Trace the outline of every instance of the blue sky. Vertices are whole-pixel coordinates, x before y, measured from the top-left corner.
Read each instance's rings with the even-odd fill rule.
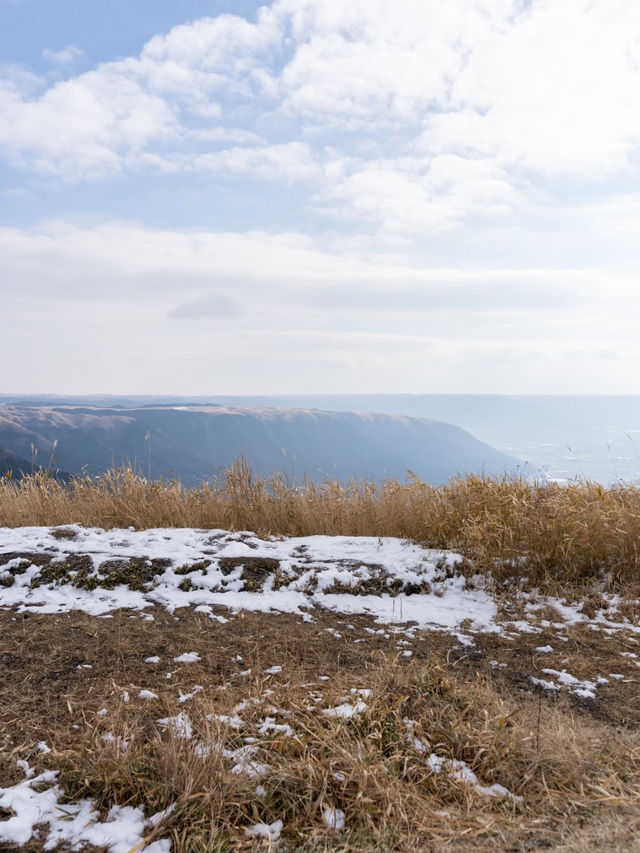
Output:
[[[640,6],[632,0],[394,0],[274,0],[273,4],[156,0],[95,4],[80,0],[0,0],[0,287],[5,317],[0,356],[11,367],[4,392],[184,393],[374,392],[639,393],[640,133]]]

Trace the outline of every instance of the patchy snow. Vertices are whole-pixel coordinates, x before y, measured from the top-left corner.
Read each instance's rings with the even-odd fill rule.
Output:
[[[20,554],[0,566],[0,606],[45,614],[79,610],[106,618],[119,607],[139,610],[158,605],[171,611],[188,606],[218,622],[229,621],[216,610],[294,613],[311,622],[314,608],[321,607],[345,614],[367,614],[384,624],[413,624],[418,628],[446,630],[456,634],[462,644],[473,644],[469,634],[475,631],[539,633],[545,627],[561,628],[568,624],[585,623],[608,634],[623,630],[640,635],[640,626],[618,617],[619,597],[603,594],[603,606],[592,619],[582,611],[582,605],[522,590],[526,619],[497,621],[497,606],[485,586],[485,579],[477,574],[470,585],[458,569],[463,557],[451,551],[430,549],[393,537],[324,536],[261,538],[252,533],[176,528],[106,530],[69,525],[76,538],[58,540],[48,527],[0,528],[0,554]],[[51,555],[51,567],[60,566],[74,557],[90,557],[88,575],[69,569],[63,579],[53,579],[47,568],[29,564],[28,555]],[[118,564],[123,571],[120,577],[127,577],[127,566],[134,560],[140,577],[135,590],[122,583],[109,589],[101,585]],[[547,607],[556,611],[557,621],[540,620],[540,611]],[[539,646],[541,655],[553,651],[552,646]],[[145,660],[158,663],[157,654]],[[336,640],[342,636],[332,628]]]
[[[230,715],[223,714],[217,715],[213,715],[211,719],[216,719],[224,725],[236,730],[242,729],[244,726],[244,722],[238,714],[234,713]]]
[[[191,739],[193,734],[192,722],[189,716],[184,712],[180,712],[178,715],[157,720],[158,724],[163,726],[169,730],[176,737],[186,739]]]
[[[431,753],[427,760],[427,764],[437,776],[444,772],[450,777],[469,786],[472,790],[480,795],[495,798],[503,798],[507,797],[517,802],[522,802],[523,798],[514,795],[505,787],[499,784],[494,784],[490,786],[484,786],[480,784],[476,775],[465,762],[447,758]]]
[[[287,724],[278,724],[275,717],[266,717],[265,719],[258,729],[259,734],[263,735],[276,734],[282,734],[286,737],[294,736],[294,731],[292,727]]]
[[[597,684],[592,681],[582,681],[576,678],[564,670],[560,671],[550,668],[546,668],[541,671],[547,675],[555,676],[556,680],[561,684],[569,687],[570,691],[579,697],[585,699],[596,699]]]
[[[345,824],[345,814],[342,810],[331,807],[326,807],[323,811],[323,819],[326,826],[330,829],[336,830],[338,831],[343,829]]]
[[[275,842],[279,840],[283,827],[283,820],[278,820],[270,824],[258,823],[246,829],[247,836],[251,837],[264,839],[269,842]]]
[[[476,775],[465,762],[443,757],[431,752],[429,745],[415,734],[415,721],[407,718],[403,720],[406,730],[407,742],[418,752],[424,755],[428,754],[427,764],[437,776],[444,772],[451,778],[467,785],[480,795],[496,798],[509,798],[517,802],[521,802],[523,798],[514,795],[506,788],[498,783],[490,786],[485,786],[480,783]]]
[[[180,695],[178,699],[178,703],[182,704],[190,700],[199,693],[203,691],[204,689],[202,685],[195,685],[191,691],[186,694]]]
[[[189,653],[184,653],[179,656],[174,658],[174,662],[179,663],[190,663],[199,662],[201,659],[199,653],[195,652],[187,652]]]
[[[230,760],[234,763],[230,771],[234,774],[246,775],[252,778],[257,778],[266,775],[270,769],[269,765],[256,761],[253,756],[258,752],[257,747],[250,745],[246,745],[234,750],[222,749],[222,755]]]
[[[18,759],[15,765],[24,772],[27,779],[28,779],[34,776],[34,771],[25,760]]]
[[[532,683],[546,690],[554,691],[558,691],[561,689],[559,685],[553,682],[535,677],[532,676],[530,679]]]
[[[407,742],[418,752],[422,754],[425,754],[429,752],[429,747],[422,739],[416,736],[415,731],[415,721],[405,718],[403,721],[405,725]]]
[[[17,845],[25,845],[33,838],[37,826],[45,833],[44,849],[53,849],[64,845],[80,851],[90,845],[100,848],[105,848],[111,853],[128,853],[134,848],[142,853],[171,853],[171,842],[167,839],[157,841],[145,846],[144,838],[154,819],[157,826],[167,815],[146,820],[142,808],[115,805],[109,811],[105,819],[101,820],[98,810],[92,801],[85,799],[75,803],[62,802],[63,792],[56,783],[58,772],[47,771],[37,776],[29,773],[24,781],[7,788],[0,787],[0,807],[14,813],[6,820],[0,821],[0,842]]]
[[[640,633],[640,625],[632,623],[627,619],[612,621],[609,617],[617,614],[621,599],[618,595],[601,593],[605,605],[591,617],[582,611],[585,602],[571,604],[564,600],[549,596],[543,596],[538,591],[534,590],[530,592],[521,592],[522,596],[528,600],[525,606],[525,610],[532,615],[550,607],[557,612],[558,622],[540,621],[541,626],[560,628],[566,625],[582,624],[589,623],[592,630],[601,630],[607,633],[611,633],[626,630],[637,634]],[[557,638],[566,641],[564,637]]]
[[[325,709],[321,712],[327,716],[347,719],[360,714],[367,710],[367,704],[362,701],[357,701],[355,704],[345,703],[335,707]]]
[[[102,740],[106,743],[111,744],[118,750],[122,752],[127,752],[129,745],[129,741],[125,739],[120,735],[116,736],[110,731],[109,731],[102,735]]]
[[[368,613],[385,623],[415,622],[422,627],[454,629],[466,619],[475,630],[495,630],[496,606],[483,589],[467,589],[465,578],[454,571],[463,558],[453,552],[432,550],[395,538],[320,536],[262,539],[250,533],[163,528],[140,531],[116,529],[108,531],[72,525],[77,538],[58,541],[47,527],[0,528],[0,553],[51,553],[55,565],[74,555],[87,555],[92,559],[93,573],[98,578],[106,561],[145,560],[153,574],[152,560],[170,560],[169,566],[158,570],[143,592],[124,585],[88,590],[69,582],[40,582],[41,568],[31,564],[23,574],[16,574],[10,586],[0,588],[0,606],[50,613],[80,610],[96,615],[106,615],[118,608],[143,609],[157,604],[171,610],[188,605],[219,619],[213,608],[299,613],[306,619],[315,605],[346,613]],[[278,560],[280,587],[274,590],[274,574],[267,574],[260,592],[247,591],[241,558]],[[389,593],[356,595],[348,591],[355,586],[366,593],[368,582],[389,587]],[[425,590],[419,594],[393,593],[396,586]],[[203,560],[210,564],[185,574],[191,565],[201,565]],[[0,568],[0,574],[11,568],[11,561]]]

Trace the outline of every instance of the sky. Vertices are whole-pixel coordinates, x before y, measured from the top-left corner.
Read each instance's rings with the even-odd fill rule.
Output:
[[[263,5],[245,0],[114,0],[100,4],[74,0],[0,0],[0,293],[3,323],[0,345],[4,393],[268,394],[273,393],[640,393],[640,4],[633,0],[279,0]]]

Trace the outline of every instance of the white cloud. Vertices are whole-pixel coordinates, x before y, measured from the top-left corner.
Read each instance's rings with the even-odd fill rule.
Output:
[[[494,157],[500,164],[550,174],[575,173],[588,176],[590,172],[624,168],[640,142],[640,112],[637,108],[640,68],[640,6],[630,0],[566,0],[562,4],[541,0],[533,3],[509,25],[486,34],[481,45],[470,53],[469,59],[451,87],[449,109],[429,117],[424,135],[424,146],[431,151],[456,151]]]
[[[499,217],[535,199],[537,182],[570,176],[606,195],[602,172],[620,176],[636,169],[640,146],[640,112],[637,108],[640,74],[640,6],[633,0],[533,0],[453,0],[445,5],[439,0],[351,0],[278,0],[259,10],[255,24],[233,14],[201,19],[150,39],[138,56],[108,63],[37,93],[25,80],[8,79],[0,96],[0,144],[16,164],[70,179],[93,178],[128,170],[221,171],[250,178],[313,182],[307,193],[310,203],[393,232],[419,233],[477,217]]]
[[[71,66],[76,62],[84,58],[85,54],[83,50],[73,45],[68,45],[59,50],[48,48],[43,49],[42,53],[42,57],[46,60],[60,66]]]
[[[17,64],[0,66],[0,154],[13,167],[4,201],[22,211],[48,209],[91,210],[106,198],[112,210],[148,211],[157,198],[156,229],[124,220],[55,219],[32,227],[0,228],[0,293],[10,322],[0,338],[0,358],[27,351],[14,376],[30,389],[61,388],[58,377],[77,375],[67,390],[210,391],[210,376],[226,378],[216,391],[350,390],[637,391],[638,328],[637,236],[640,225],[640,109],[640,5],[634,0],[314,0],[274,0],[249,21],[235,14],[204,18],[152,38],[139,53],[75,73],[76,47],[48,48],[42,56],[59,67],[42,77]],[[103,180],[93,208],[92,187],[67,192],[64,182]],[[225,222],[222,230],[186,227],[188,221]],[[149,174],[155,179],[150,198],[137,205],[136,194],[150,191]]]
[[[209,123],[217,121],[222,111],[216,97],[250,96],[252,91],[248,76],[252,62],[247,52],[265,50],[270,40],[267,23],[268,14],[263,14],[259,26],[233,16],[206,19],[173,29],[166,37],[156,37],[146,45],[139,57],[104,63],[93,70],[53,85],[35,97],[20,80],[8,79],[0,90],[0,144],[18,164],[69,179],[99,177],[150,162],[144,155],[183,162],[188,149],[184,147],[193,129],[197,135],[212,129]],[[175,156],[166,157],[163,148],[172,143]],[[257,67],[256,85],[260,85],[261,73]]]
[[[301,142],[293,142],[278,145],[246,146],[235,146],[228,149],[196,156],[191,163],[191,168],[196,171],[207,171],[246,176],[271,181],[290,181],[305,180],[320,176],[320,167],[309,144]]]
[[[487,15],[484,3],[452,2],[444,4],[438,0],[397,0],[392,5],[384,0],[356,0],[347,4],[334,0],[284,0],[274,5],[291,26],[297,48],[282,74],[285,109],[302,115],[307,122],[352,127],[388,127],[396,121],[416,127],[427,109],[446,105],[451,82],[462,70],[467,52],[508,10],[511,4],[498,1],[492,4],[496,14]]]
[[[88,303],[153,301],[173,316],[194,317],[217,313],[228,317],[257,314],[276,323],[279,316],[295,314],[306,324],[316,324],[323,311],[332,327],[339,321],[359,325],[364,314],[396,315],[401,330],[408,317],[443,312],[501,318],[519,318],[520,326],[512,331],[517,338],[523,333],[522,323],[528,323],[536,334],[537,324],[567,323],[568,317],[575,326],[595,314],[599,323],[608,312],[637,310],[640,299],[632,277],[578,269],[491,269],[431,268],[391,259],[324,249],[302,234],[253,232],[239,233],[198,230],[155,230],[132,223],[114,222],[83,226],[59,220],[32,229],[0,228],[0,252],[5,262],[0,283],[6,295],[17,294],[30,302],[81,299]],[[451,330],[448,336],[461,334],[460,330]]]
[[[135,75],[107,67],[55,84],[39,97],[27,98],[19,85],[6,85],[0,89],[0,144],[19,162],[43,172],[70,178],[92,178],[120,170],[126,158],[144,150],[150,141],[175,135],[177,131],[175,114],[167,102],[143,87]]]
[[[430,160],[425,158],[405,158],[394,160],[366,161],[347,164],[331,185],[330,194],[342,202],[356,214],[382,225],[385,231],[411,235],[427,230],[439,229],[473,216],[498,216],[508,212],[519,202],[518,195],[502,171],[489,159],[467,159],[454,155],[440,155]]]

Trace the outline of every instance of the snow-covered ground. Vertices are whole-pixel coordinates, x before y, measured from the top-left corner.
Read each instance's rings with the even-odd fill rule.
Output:
[[[25,779],[9,787],[0,787],[0,808],[12,813],[8,819],[0,821],[0,842],[23,845],[35,838],[43,842],[45,851],[63,843],[73,850],[83,850],[89,845],[106,848],[111,853],[169,853],[173,847],[169,838],[157,838],[163,834],[163,822],[174,812],[175,804],[146,818],[142,807],[114,806],[102,818],[94,802],[88,799],[70,802],[59,785],[57,771],[46,771],[36,775],[26,761],[18,761],[25,775]],[[227,761],[231,773],[256,781],[255,793],[262,798],[268,794],[262,782],[267,782],[272,767],[261,759],[261,747],[266,739],[296,737],[298,733],[287,723],[276,723],[277,718],[289,717],[289,712],[268,705],[260,710],[269,714],[249,728],[249,723],[240,715],[270,700],[273,691],[268,690],[259,698],[254,696],[237,704],[231,717],[217,719],[231,730],[243,732],[254,731],[259,737],[244,737],[244,744],[231,749],[221,740],[203,742],[197,738],[189,714],[184,710],[175,716],[158,719],[157,723],[176,738],[188,742],[196,756],[205,757],[214,752]],[[450,759],[436,754],[415,732],[416,721],[404,719],[408,746],[419,755],[434,775],[443,775],[469,792],[484,797],[522,802],[523,798],[513,794],[500,784],[484,785],[464,761]],[[347,726],[368,710],[373,691],[367,688],[352,688],[340,705],[323,709],[311,706],[308,710],[344,720]],[[277,841],[285,825],[281,818],[269,824],[257,823],[245,828],[245,835],[249,838]],[[328,830],[338,833],[345,828],[347,816],[343,810],[330,805],[323,808],[322,819]],[[103,740],[113,743],[116,749],[126,752],[129,742],[104,735]],[[344,774],[334,773],[336,780],[344,781]],[[48,748],[43,742],[41,749],[45,752]]]
[[[458,631],[462,623],[467,634],[475,632],[536,631],[546,627],[587,622],[596,630],[614,632],[624,628],[640,634],[640,627],[626,620],[612,621],[619,602],[616,596],[606,594],[606,608],[589,618],[580,610],[582,606],[524,591],[517,593],[526,618],[498,617],[498,609],[482,575],[469,578],[458,570],[464,557],[452,551],[430,549],[396,538],[325,536],[260,538],[253,533],[179,528],[101,530],[72,525],[61,529],[44,527],[0,528],[0,607],[51,613],[79,610],[99,617],[119,608],[141,610],[160,605],[171,611],[187,606],[223,622],[225,607],[232,611],[294,612],[311,621],[315,606],[347,614],[367,614],[387,624],[412,624],[417,628]],[[538,612],[550,606],[558,616],[552,623],[539,619]],[[137,583],[116,582],[132,575]]]
[[[464,621],[474,630],[492,630],[495,626],[496,607],[490,595],[481,589],[469,588],[464,577],[455,571],[463,557],[452,552],[430,550],[396,538],[326,536],[262,539],[253,534],[187,529],[109,530],[72,527],[74,539],[56,538],[49,527],[0,528],[0,561],[3,553],[21,554],[0,567],[0,590],[0,606],[54,613],[77,609],[99,616],[118,608],[142,609],[157,604],[172,610],[187,605],[209,613],[216,605],[236,610],[293,612],[308,616],[317,605],[344,613],[367,613],[389,623],[414,623],[421,627],[454,629]],[[70,571],[64,578],[42,583],[43,567],[31,564],[26,554],[52,555],[52,566],[64,564],[69,557],[89,556],[95,578],[108,577],[100,568],[107,564],[137,560],[151,567],[154,560],[170,562],[140,591],[124,585],[88,589],[77,586],[78,572]],[[374,583],[377,592],[367,592]],[[405,594],[419,589],[422,594]]]

